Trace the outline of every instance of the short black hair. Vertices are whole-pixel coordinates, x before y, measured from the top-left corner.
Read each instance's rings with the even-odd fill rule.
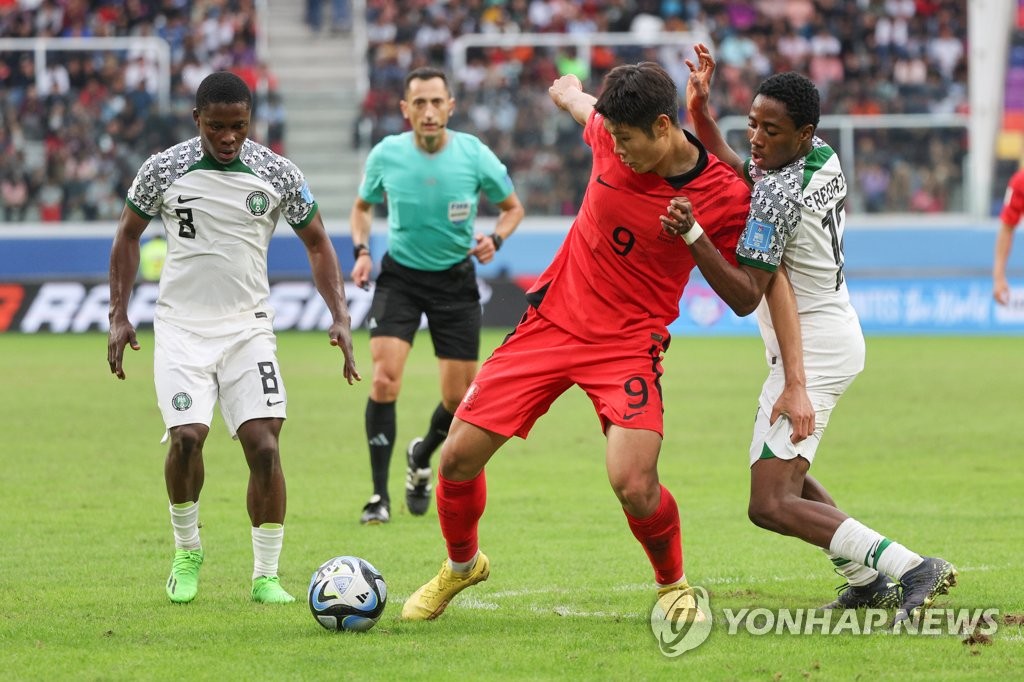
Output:
[[[621,65],[614,68],[605,76],[603,89],[594,107],[597,112],[613,123],[641,128],[650,136],[654,122],[663,114],[678,128],[679,95],[677,86],[671,77],[660,65],[649,61],[631,65]]]
[[[440,78],[444,83],[446,90],[450,92],[449,84],[446,73],[441,69],[429,66],[425,66],[414,69],[406,75],[404,86],[407,92],[410,84],[414,80],[429,80],[435,78]]]
[[[816,130],[820,117],[820,102],[819,93],[813,82],[806,77],[798,73],[790,71],[773,75],[762,82],[755,95],[762,95],[776,100],[784,104],[797,130],[810,123]]]
[[[240,103],[245,104],[248,108],[252,109],[252,93],[246,84],[240,77],[233,73],[225,71],[219,71],[211,74],[204,78],[196,91],[195,108],[200,112],[207,106],[214,104],[233,104]]]

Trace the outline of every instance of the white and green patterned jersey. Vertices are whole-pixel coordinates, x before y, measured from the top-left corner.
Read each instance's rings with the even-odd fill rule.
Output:
[[[445,270],[464,260],[474,244],[474,225],[481,191],[494,203],[501,202],[513,193],[513,184],[505,166],[487,146],[473,135],[448,129],[446,145],[438,152],[430,155],[416,146],[413,132],[388,136],[379,142],[368,155],[365,172],[358,195],[368,203],[381,203],[386,195],[388,208],[388,251],[391,257],[404,266],[420,270],[433,271]]]
[[[737,246],[737,261],[773,272],[784,262],[791,279],[801,326],[807,375],[848,376],[862,371],[864,362],[864,342],[859,320],[850,302],[844,276],[843,241],[847,184],[837,154],[823,141],[815,136],[809,154],[780,169],[768,172],[747,160],[746,172],[754,185],[748,221]],[[757,311],[758,321],[770,361],[781,356],[766,304],[762,302]]]
[[[166,230],[167,254],[160,280],[155,317],[199,333],[217,333],[248,326],[268,326],[271,320],[267,258],[269,243],[280,215],[296,230],[306,226],[317,214],[317,205],[301,172],[291,161],[248,139],[243,143],[239,156],[228,165],[221,164],[205,155],[199,136],[151,156],[141,167],[127,195],[127,205],[145,219],[161,216]]]

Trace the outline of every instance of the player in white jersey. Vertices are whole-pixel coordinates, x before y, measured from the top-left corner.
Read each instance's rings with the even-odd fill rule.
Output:
[[[199,499],[204,480],[203,446],[218,402],[226,425],[242,445],[250,473],[247,495],[254,559],[250,597],[261,603],[289,603],[295,599],[279,585],[278,563],[283,541],[286,493],[279,451],[279,436],[286,414],[287,398],[277,359],[267,268],[267,246],[282,214],[306,247],[315,283],[332,316],[329,339],[344,355],[343,373],[349,384],[360,379],[354,360],[349,317],[338,259],[306,181],[294,163],[247,139],[252,107],[251,91],[237,75],[219,71],[204,79],[197,90],[193,115],[199,135],[152,156],[141,167],[129,191],[111,251],[108,362],[111,372],[122,380],[124,348],[140,349],[127,309],[140,258],[140,237],[154,216],[162,218],[168,244],[155,315],[154,371],[157,396],[170,443],[164,469],[176,550],[165,592],[173,603],[191,602],[197,594],[199,569],[204,558],[198,530]]]
[[[921,556],[864,526],[838,509],[830,495],[808,472],[834,405],[864,366],[864,339],[844,281],[842,248],[847,185],[836,153],[815,134],[820,115],[819,94],[810,79],[792,72],[771,76],[760,85],[750,108],[747,125],[752,157],[745,163],[727,145],[708,110],[708,94],[715,63],[705,45],[696,46],[698,65],[686,60],[692,72],[687,87],[687,108],[700,141],[753,185],[748,222],[736,248],[738,267],[730,266],[696,222],[687,199],[675,198],[662,219],[664,229],[685,239],[707,281],[739,316],[756,310],[770,370],[761,392],[750,451],[751,489],[748,514],[755,525],[820,546],[847,580],[838,598],[825,608],[899,607],[893,624],[901,622],[956,584],[956,569],[943,559]]]

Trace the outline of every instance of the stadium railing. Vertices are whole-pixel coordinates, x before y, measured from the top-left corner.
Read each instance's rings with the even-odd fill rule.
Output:
[[[930,168],[929,150],[936,142],[949,152],[951,162],[957,167],[959,180],[941,188],[944,192],[944,208],[937,213],[984,215],[985,197],[974,197],[970,191],[969,173],[965,148],[949,150],[950,139],[967,140],[970,120],[969,116],[960,114],[892,114],[887,115],[843,116],[827,115],[820,117],[817,133],[836,150],[843,165],[854,206],[860,212],[921,213],[911,205],[902,210],[876,211],[866,210],[864,192],[859,176],[862,166],[859,150],[863,147],[859,143],[865,135],[877,135],[881,131],[891,146],[878,150],[877,155],[887,157],[889,163],[904,159],[917,170]],[[719,121],[720,130],[734,149],[741,150],[747,147],[746,136],[747,118],[739,116],[729,116]]]
[[[156,64],[158,74],[157,105],[162,112],[169,108],[171,85],[171,60],[170,47],[166,41],[158,37],[59,38],[42,37],[38,38],[0,38],[0,52],[33,52],[37,85],[41,90],[47,69],[47,55],[51,52],[67,51],[82,52],[114,52],[151,53]]]

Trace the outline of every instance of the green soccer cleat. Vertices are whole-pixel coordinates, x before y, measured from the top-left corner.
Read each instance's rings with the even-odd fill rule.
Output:
[[[259,603],[270,604],[285,604],[294,602],[295,598],[283,589],[280,584],[278,576],[261,576],[253,579],[251,592],[252,600]]]
[[[166,594],[171,601],[177,603],[187,603],[193,601],[197,595],[199,569],[203,562],[204,556],[202,549],[194,550],[176,549],[171,572],[166,585]]]
[[[489,576],[489,560],[483,553],[479,553],[473,568],[466,575],[458,574],[453,571],[447,559],[444,561],[438,575],[417,590],[404,604],[401,615],[402,619],[415,621],[432,620],[441,615],[451,600],[465,588],[486,580]]]

